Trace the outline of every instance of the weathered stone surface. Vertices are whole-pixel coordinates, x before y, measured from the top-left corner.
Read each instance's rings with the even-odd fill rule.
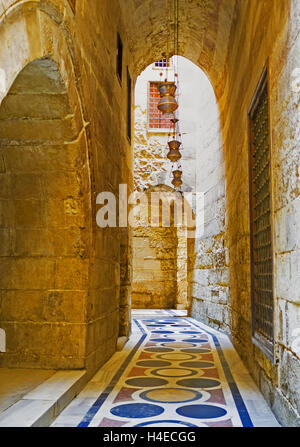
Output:
[[[133,252],[133,256],[132,303],[132,308],[156,308],[160,309],[169,308],[175,308],[177,296],[177,232],[175,227],[165,228],[161,227],[134,228],[132,244]],[[159,190],[159,187],[154,190]]]
[[[121,85],[115,75],[116,33],[120,32],[124,45],[124,67],[128,66],[133,79],[150,63],[161,58],[167,42],[166,5],[159,0],[102,1],[78,2],[73,12],[67,2],[59,0],[43,1],[0,0],[0,66],[6,76],[1,80],[0,167],[1,288],[5,312],[16,321],[3,320],[10,340],[8,353],[0,355],[1,365],[59,368],[88,368],[91,372],[114,352],[120,325],[127,332],[130,303],[131,254],[129,233],[121,240],[120,232],[108,234],[95,225],[95,195],[103,189],[118,193],[118,184],[125,181],[132,190],[132,153],[127,137],[126,70],[124,68]],[[197,185],[205,194],[208,206],[203,237],[192,246],[188,243],[188,269],[194,316],[231,332],[234,344],[276,412],[286,424],[299,425],[298,389],[299,377],[297,352],[293,349],[293,330],[298,323],[299,287],[299,95],[292,87],[294,69],[300,67],[299,37],[300,9],[298,0],[201,0],[181,2],[179,53],[189,58],[206,72],[212,82],[218,102],[221,130],[216,131],[216,121],[208,121],[197,164],[204,167],[205,175],[198,176]],[[274,234],[275,310],[275,364],[269,364],[251,342],[251,327],[248,158],[248,111],[267,60],[269,71]],[[33,323],[20,321],[21,315],[4,300],[15,292],[19,301],[22,292],[32,294],[32,318],[47,318]],[[54,286],[54,280],[71,293],[87,296],[86,309],[79,305],[69,310],[69,295]],[[44,233],[54,228],[59,233],[58,240],[67,240],[61,254]],[[59,305],[43,303],[44,313],[37,309],[41,299],[50,292],[56,294]],[[170,248],[153,245],[150,249],[161,251],[156,259],[170,260]],[[119,284],[123,291],[122,312],[119,307]],[[108,272],[110,287],[102,275],[96,272]],[[141,164],[148,176],[150,163]],[[30,242],[21,242],[22,230]],[[78,250],[74,250],[76,234],[78,238]],[[63,324],[66,317],[73,323]],[[71,227],[73,235],[65,236]]]

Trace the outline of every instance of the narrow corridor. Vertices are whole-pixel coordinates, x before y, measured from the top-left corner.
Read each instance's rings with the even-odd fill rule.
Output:
[[[133,310],[132,335],[122,351],[118,352],[103,366],[82,391],[60,415],[51,426],[56,427],[235,427],[270,426],[275,427],[279,425],[260,392],[242,363],[227,336],[191,318],[185,317],[185,311],[163,310]]]

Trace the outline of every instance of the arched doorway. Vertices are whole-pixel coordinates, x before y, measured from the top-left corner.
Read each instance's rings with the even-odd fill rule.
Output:
[[[225,196],[226,192],[224,157],[218,105],[213,88],[206,74],[192,62],[184,57],[178,56],[175,65],[178,70],[179,80],[179,108],[177,113],[180,123],[183,145],[181,164],[183,168],[183,184],[182,191],[202,195],[204,203],[204,209],[197,210],[196,214],[203,214],[203,220],[197,221],[201,226],[196,233],[196,239],[182,237],[180,242],[176,231],[176,250],[170,246],[167,250],[167,256],[171,256],[173,250],[177,272],[170,277],[176,281],[179,290],[182,276],[187,276],[187,300],[192,316],[214,326],[228,331],[229,305],[229,271],[226,233],[227,225]],[[171,163],[166,157],[166,146],[170,129],[168,118],[158,114],[157,109],[158,94],[157,87],[161,79],[161,63],[157,62],[148,66],[137,79],[135,91],[134,187],[140,191],[147,191],[162,185],[172,187]],[[140,308],[153,294],[160,295],[164,287],[159,288],[160,292],[150,289],[142,279],[142,264],[155,260],[153,271],[149,268],[146,276],[158,277],[156,269],[161,269],[151,244],[156,245],[149,237],[139,237],[133,236],[133,308],[137,304]],[[143,244],[148,252],[148,259],[143,258],[142,252]],[[172,79],[173,60],[168,69]],[[166,275],[172,275],[172,269],[168,268]],[[195,212],[195,202],[190,204]],[[178,303],[175,298],[172,305]],[[140,236],[146,232],[144,228]],[[139,303],[134,301],[139,297]],[[162,280],[166,286],[166,280]]]

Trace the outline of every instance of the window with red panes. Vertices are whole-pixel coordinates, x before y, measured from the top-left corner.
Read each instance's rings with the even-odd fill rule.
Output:
[[[170,126],[170,119],[174,116],[171,114],[162,114],[157,107],[160,99],[160,94],[158,88],[160,82],[149,82],[148,103],[148,126],[149,130],[154,130],[158,129],[169,130]]]

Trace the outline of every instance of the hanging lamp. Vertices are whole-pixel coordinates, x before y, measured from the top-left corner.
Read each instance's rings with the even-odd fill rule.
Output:
[[[178,139],[177,134],[177,129],[178,121],[180,121],[176,118],[174,118],[170,120],[173,126],[173,132],[169,134],[169,138],[172,138],[168,141],[168,145],[169,151],[167,155],[167,158],[173,163],[177,162],[182,156],[180,152],[180,147],[183,143]],[[180,133],[178,137],[181,137]]]
[[[175,98],[176,87],[175,82],[171,82],[166,79],[164,82],[160,83],[158,87],[160,93],[160,97],[161,97],[158,104],[158,109],[164,114],[170,114],[174,113],[177,109],[178,108],[178,104]]]
[[[172,172],[173,178],[172,183],[175,188],[179,188],[182,184],[182,168],[180,163],[178,162],[177,162],[173,165]]]

